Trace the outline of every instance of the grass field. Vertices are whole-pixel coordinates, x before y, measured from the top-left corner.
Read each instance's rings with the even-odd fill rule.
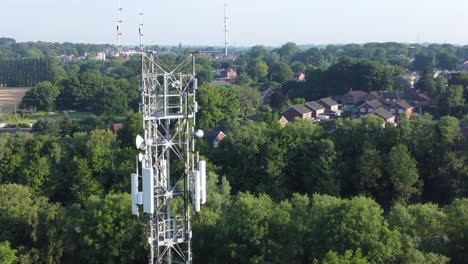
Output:
[[[23,114],[23,116],[12,114],[8,114],[0,115],[0,122],[7,123],[34,123],[38,120],[42,118],[49,118],[57,120],[63,120],[64,112],[56,112],[50,113],[42,112],[38,112],[33,114]],[[68,112],[68,114],[72,120],[76,121],[80,121],[88,117],[92,113],[84,112]]]
[[[8,87],[0,87],[0,115],[5,114],[13,113],[15,110],[15,105],[16,103],[18,106],[25,94],[30,88],[24,87],[16,87],[12,88]]]

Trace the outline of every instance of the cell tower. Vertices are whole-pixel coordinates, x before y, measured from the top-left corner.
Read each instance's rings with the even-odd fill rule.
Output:
[[[195,149],[195,139],[203,137],[203,130],[195,130],[196,122],[195,117],[198,107],[196,99],[197,83],[195,76],[195,55],[191,54],[180,64],[172,69],[165,66],[154,53],[148,54],[140,51],[142,72],[140,88],[141,97],[140,112],[143,116],[144,136],[136,136],[136,147],[142,151],[137,158],[136,173],[131,175],[132,202],[132,214],[139,216],[141,204],[149,227],[148,240],[150,249],[149,263],[192,263],[191,241],[192,235],[190,220],[191,211],[199,212],[201,205],[206,202],[206,162],[200,159]],[[138,171],[141,166],[141,177]],[[140,181],[142,187],[140,191]]]
[[[118,48],[117,53],[120,57],[122,50],[122,45],[121,41],[122,37],[121,27],[122,23],[122,12],[123,10],[121,6],[121,0],[118,0],[118,12],[117,29],[117,42]]]
[[[229,30],[228,25],[228,5],[227,1],[225,1],[224,6],[224,22],[225,40],[225,46],[224,55],[227,56],[228,56],[228,44],[229,46],[228,38],[228,34]]]

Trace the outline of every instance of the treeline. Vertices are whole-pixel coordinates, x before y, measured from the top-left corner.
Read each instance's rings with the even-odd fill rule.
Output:
[[[380,119],[368,118],[359,123],[345,121],[331,135],[317,125],[299,121],[280,128],[275,117],[265,112],[263,122],[247,124],[232,131],[215,152],[206,149],[205,153],[214,163],[208,165],[208,202],[200,214],[194,216],[193,229],[194,263],[201,263],[358,263],[464,263],[467,257],[465,249],[468,211],[467,193],[466,142],[461,136],[459,122],[450,116],[435,122],[427,116],[405,120],[400,127],[383,127]],[[0,254],[24,263],[92,263],[111,262],[142,263],[147,258],[146,225],[130,215],[129,175],[134,169],[133,139],[141,129],[141,115],[133,114],[125,121],[125,127],[115,134],[101,130],[74,132],[73,125],[64,119],[57,127],[40,121],[35,125],[36,137],[26,134],[0,135],[0,224]]]
[[[275,201],[286,198],[297,192],[311,195],[317,193],[346,197],[365,195],[372,197],[386,209],[400,203],[434,202],[443,205],[451,203],[454,199],[468,196],[468,172],[466,150],[466,141],[461,133],[459,121],[453,117],[444,117],[437,121],[432,120],[430,116],[416,116],[409,120],[404,120],[399,127],[383,127],[383,121],[375,117],[364,118],[361,122],[352,120],[338,121],[336,129],[328,133],[322,128],[307,121],[298,121],[281,128],[274,117],[269,123],[259,123],[249,122],[245,125],[230,132],[228,136],[212,154],[212,159],[231,184],[234,192],[268,193]]]
[[[131,110],[138,111],[139,87],[135,64],[135,60],[125,62],[117,61],[111,63],[101,62],[91,62],[73,63],[68,65],[64,68],[56,68],[54,75],[53,81],[47,81],[39,83],[27,92],[21,103],[21,107],[28,109],[34,109],[38,111],[71,110],[92,112],[99,115],[122,115]]]
[[[30,87],[42,81],[49,80],[52,78],[51,63],[50,59],[44,58],[32,58],[10,59],[2,59],[0,56],[0,86],[17,87]]]
[[[103,51],[107,49],[111,49],[113,46],[108,44],[104,45],[93,44],[71,43],[67,42],[63,43],[35,42],[16,42],[16,40],[11,38],[0,38],[0,58],[17,59],[26,58],[53,57],[61,55],[73,55],[77,57],[86,55],[84,53],[93,54]]]

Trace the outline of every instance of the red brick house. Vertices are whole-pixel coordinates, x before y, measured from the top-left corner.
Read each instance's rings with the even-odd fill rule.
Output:
[[[375,111],[367,115],[368,116],[376,116],[382,118],[385,122],[385,124],[389,124],[394,125],[395,123],[395,116],[384,108],[382,107],[375,110]]]
[[[372,113],[379,108],[383,107],[383,104],[378,100],[374,100],[366,102],[365,103],[357,107],[357,117],[362,117],[368,114]]]
[[[397,122],[400,122],[400,115],[403,114],[404,114],[409,118],[413,115],[414,107],[407,103],[407,102],[403,100],[393,103],[390,107],[390,112],[395,115],[397,116]]]
[[[225,130],[225,127],[221,126],[217,126],[210,131],[205,131],[205,135],[204,137],[205,141],[209,146],[213,148],[217,148],[219,146],[220,142],[224,140],[226,136],[223,130]]]
[[[300,81],[304,81],[305,79],[305,74],[303,73],[295,73],[294,75],[294,79]]]
[[[303,105],[306,107],[311,110],[312,110],[312,116],[313,118],[317,118],[317,116],[325,113],[325,107],[318,103],[314,101],[310,101],[312,102],[307,102]]]
[[[357,105],[365,100],[365,98],[368,94],[367,92],[363,91],[353,91],[351,90],[343,96],[343,103],[346,105]]]
[[[295,105],[293,106],[287,110],[281,113],[281,116],[285,118],[288,122],[293,122],[295,118],[306,119],[311,120],[312,118],[312,110],[303,105]]]
[[[337,102],[336,102],[330,97],[326,97],[328,98],[323,98],[317,101],[317,103],[318,103],[324,107],[326,108],[324,109],[330,110],[335,112],[339,110],[339,106]]]

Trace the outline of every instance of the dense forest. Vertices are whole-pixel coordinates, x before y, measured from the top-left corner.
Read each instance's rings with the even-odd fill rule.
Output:
[[[196,144],[208,161],[208,203],[193,219],[193,245],[194,263],[300,263],[306,264],[425,263],[468,263],[468,142],[461,130],[468,125],[464,104],[467,97],[468,74],[456,71],[448,77],[433,77],[436,70],[454,70],[468,58],[468,48],[449,45],[411,45],[392,43],[373,43],[362,45],[335,45],[304,50],[291,42],[278,48],[254,47],[232,59],[197,58],[199,65],[197,72],[200,79],[198,125],[207,131],[218,125],[226,126],[226,139],[215,149],[201,139]],[[107,61],[83,60],[64,63],[51,62],[50,73],[26,94],[21,106],[47,112],[66,110],[85,111],[91,114],[81,121],[72,120],[66,113],[61,120],[43,118],[33,125],[31,133],[0,134],[0,263],[144,263],[147,257],[146,225],[131,215],[130,176],[135,166],[134,137],[142,130],[142,117],[138,113],[139,59],[114,58]],[[381,119],[374,117],[352,120],[344,118],[318,124],[299,120],[280,127],[278,111],[294,102],[343,93],[350,89],[399,91],[409,89],[409,84],[400,81],[406,69],[421,73],[415,88],[440,98],[442,107],[437,116],[415,115],[396,126],[384,126]],[[35,56],[20,56],[18,45],[41,51],[40,59],[74,51],[82,44],[17,43],[3,39],[0,43],[0,60],[22,59]],[[237,68],[236,84],[228,88],[208,85],[214,76],[214,69]],[[187,49],[176,48],[162,53],[159,57],[166,65],[177,65],[186,55]],[[260,92],[268,88],[276,93],[270,107],[262,107]],[[104,128],[119,119],[125,125],[116,134]],[[307,79],[301,82],[291,80],[296,72],[306,72]]]

